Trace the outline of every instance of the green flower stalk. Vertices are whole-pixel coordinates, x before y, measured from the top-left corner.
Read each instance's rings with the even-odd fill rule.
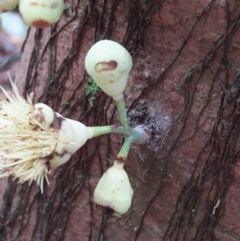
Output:
[[[120,99],[115,101],[116,103],[116,104],[118,111],[122,127],[129,128],[129,123],[126,110],[125,105],[124,99],[122,98]]]

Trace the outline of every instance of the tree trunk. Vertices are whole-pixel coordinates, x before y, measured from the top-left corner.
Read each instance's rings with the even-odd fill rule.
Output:
[[[133,204],[130,211],[125,215],[117,218],[110,215],[100,213],[95,207],[92,196],[97,183],[107,167],[111,165],[122,145],[122,139],[117,135],[113,134],[100,137],[87,142],[65,165],[52,171],[49,185],[45,184],[43,195],[36,184],[18,184],[16,180],[1,180],[2,198],[0,240],[34,240],[59,241],[92,240],[117,241],[136,240],[140,241],[177,240],[224,240],[233,241],[240,240],[240,205],[238,199],[240,192],[239,184],[240,180],[240,68],[240,1],[207,0],[143,0],[135,1],[99,0],[93,1],[67,0],[65,13],[58,24],[44,30],[31,28],[23,49],[23,54],[16,80],[19,87],[24,95],[29,91],[35,91],[34,102],[44,102],[63,115],[80,121],[89,126],[113,124],[119,123],[115,105],[111,98],[100,92],[86,95],[88,80],[84,67],[84,59],[88,50],[98,39],[111,39],[123,44],[132,53],[134,64],[125,94],[131,126],[143,124],[151,130],[151,138],[146,145],[133,144],[127,162],[127,169],[134,192]]]

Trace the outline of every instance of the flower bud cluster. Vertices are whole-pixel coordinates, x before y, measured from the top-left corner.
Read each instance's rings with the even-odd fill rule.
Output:
[[[34,179],[43,191],[44,178],[49,184],[48,176],[53,168],[62,165],[68,161],[73,153],[77,151],[87,140],[95,136],[94,131],[96,127],[88,127],[81,123],[64,117],[61,114],[54,112],[52,108],[43,103],[33,104],[33,93],[29,94],[25,100],[19,93],[16,85],[10,79],[13,90],[10,94],[0,87],[8,100],[0,100],[0,177],[4,177],[12,175],[21,182],[28,181],[31,183]],[[132,59],[128,51],[122,45],[110,40],[103,40],[96,43],[89,51],[84,62],[88,73],[102,90],[113,98],[116,102],[123,99],[123,91],[125,90],[129,74],[132,67]],[[132,202],[133,191],[127,174],[124,168],[124,162],[115,161],[113,166],[106,171],[100,180],[94,192],[94,202],[98,205],[105,208],[112,209],[117,216],[126,213],[130,207]],[[34,0],[34,4],[29,0],[20,0],[19,6],[21,11],[26,7],[27,11],[31,12],[31,7],[36,7],[35,3],[40,2],[40,0]],[[41,8],[56,8],[55,1],[62,5],[62,0],[42,0]],[[33,10],[33,16],[37,16]]]
[[[108,95],[112,97],[115,101],[119,101],[123,100],[123,93],[126,87],[128,79],[132,66],[132,58],[128,51],[121,45],[111,40],[101,40],[93,45],[88,52],[85,59],[85,67],[88,74],[103,91]],[[120,215],[126,213],[131,206],[133,191],[127,174],[124,168],[124,164],[115,161],[113,166],[106,171],[100,180],[94,192],[94,202],[101,207],[112,209],[116,215]]]

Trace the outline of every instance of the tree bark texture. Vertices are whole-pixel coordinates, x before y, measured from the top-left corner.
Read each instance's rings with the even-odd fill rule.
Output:
[[[112,163],[121,147],[122,139],[117,135],[113,134],[96,138],[90,141],[75,154],[67,164],[51,172],[50,185],[45,184],[43,195],[36,184],[18,184],[16,180],[1,180],[2,203],[0,221],[0,240],[39,241],[86,241],[97,240],[112,241],[205,240],[240,241],[240,185],[240,59],[240,2],[236,0],[229,1],[221,0],[131,0],[122,1],[112,0],[67,0],[64,14],[59,23],[44,30],[31,28],[23,48],[23,53],[16,81],[24,95],[29,91],[35,91],[35,102],[44,102],[63,115],[80,121],[89,126],[117,124],[119,120],[114,102],[102,92],[98,92],[92,106],[89,101],[94,97],[85,93],[88,82],[88,77],[84,68],[84,59],[89,48],[99,39],[111,39],[123,44],[132,53],[134,64],[125,93],[129,119],[132,126],[143,124],[151,130],[151,139],[145,145],[135,144],[131,148],[126,167],[134,192],[133,205],[127,214],[119,218],[99,213],[93,202],[93,191],[102,174]]]

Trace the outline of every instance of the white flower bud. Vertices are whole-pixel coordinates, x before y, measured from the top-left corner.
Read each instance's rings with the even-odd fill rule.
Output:
[[[127,212],[131,205],[132,201],[133,191],[127,174],[124,169],[122,164],[118,164],[115,162],[113,166],[108,169],[104,174],[100,180],[94,192],[94,202],[98,205],[109,208],[115,211],[115,214],[123,214]]]
[[[129,73],[132,67],[132,58],[127,50],[121,45],[116,42],[109,40],[101,40],[93,45],[88,52],[85,60],[85,64],[86,70],[91,77],[102,90],[107,94],[111,96],[114,100],[118,100],[122,98],[124,89],[125,90],[129,75]]]
[[[79,148],[85,144],[87,140],[93,138],[93,131],[91,127],[88,127],[83,124],[82,123],[71,119],[65,118],[71,125],[74,131],[75,137],[75,143],[76,144],[72,145],[72,151],[73,153],[79,149]]]
[[[20,0],[0,0],[0,12],[10,11],[12,10],[18,5],[19,1]]]
[[[33,117],[34,121],[36,121],[44,128],[49,128],[53,123],[56,116],[55,112],[50,107],[43,103],[38,103],[34,105],[35,110],[34,111],[32,115],[32,119]]]
[[[92,138],[93,137],[93,133],[92,128],[86,126],[80,122],[69,119],[63,117],[58,113],[56,113],[59,123],[60,126],[58,132],[57,130],[58,138],[57,136],[58,141],[56,147],[54,151],[54,156],[50,161],[50,165],[54,167],[60,166],[68,161],[73,153],[86,143],[87,140]]]
[[[64,8],[64,1],[62,0],[20,0],[19,5],[19,10],[23,19],[26,24],[39,28],[42,28],[47,27],[57,22],[60,18],[63,12]]]

